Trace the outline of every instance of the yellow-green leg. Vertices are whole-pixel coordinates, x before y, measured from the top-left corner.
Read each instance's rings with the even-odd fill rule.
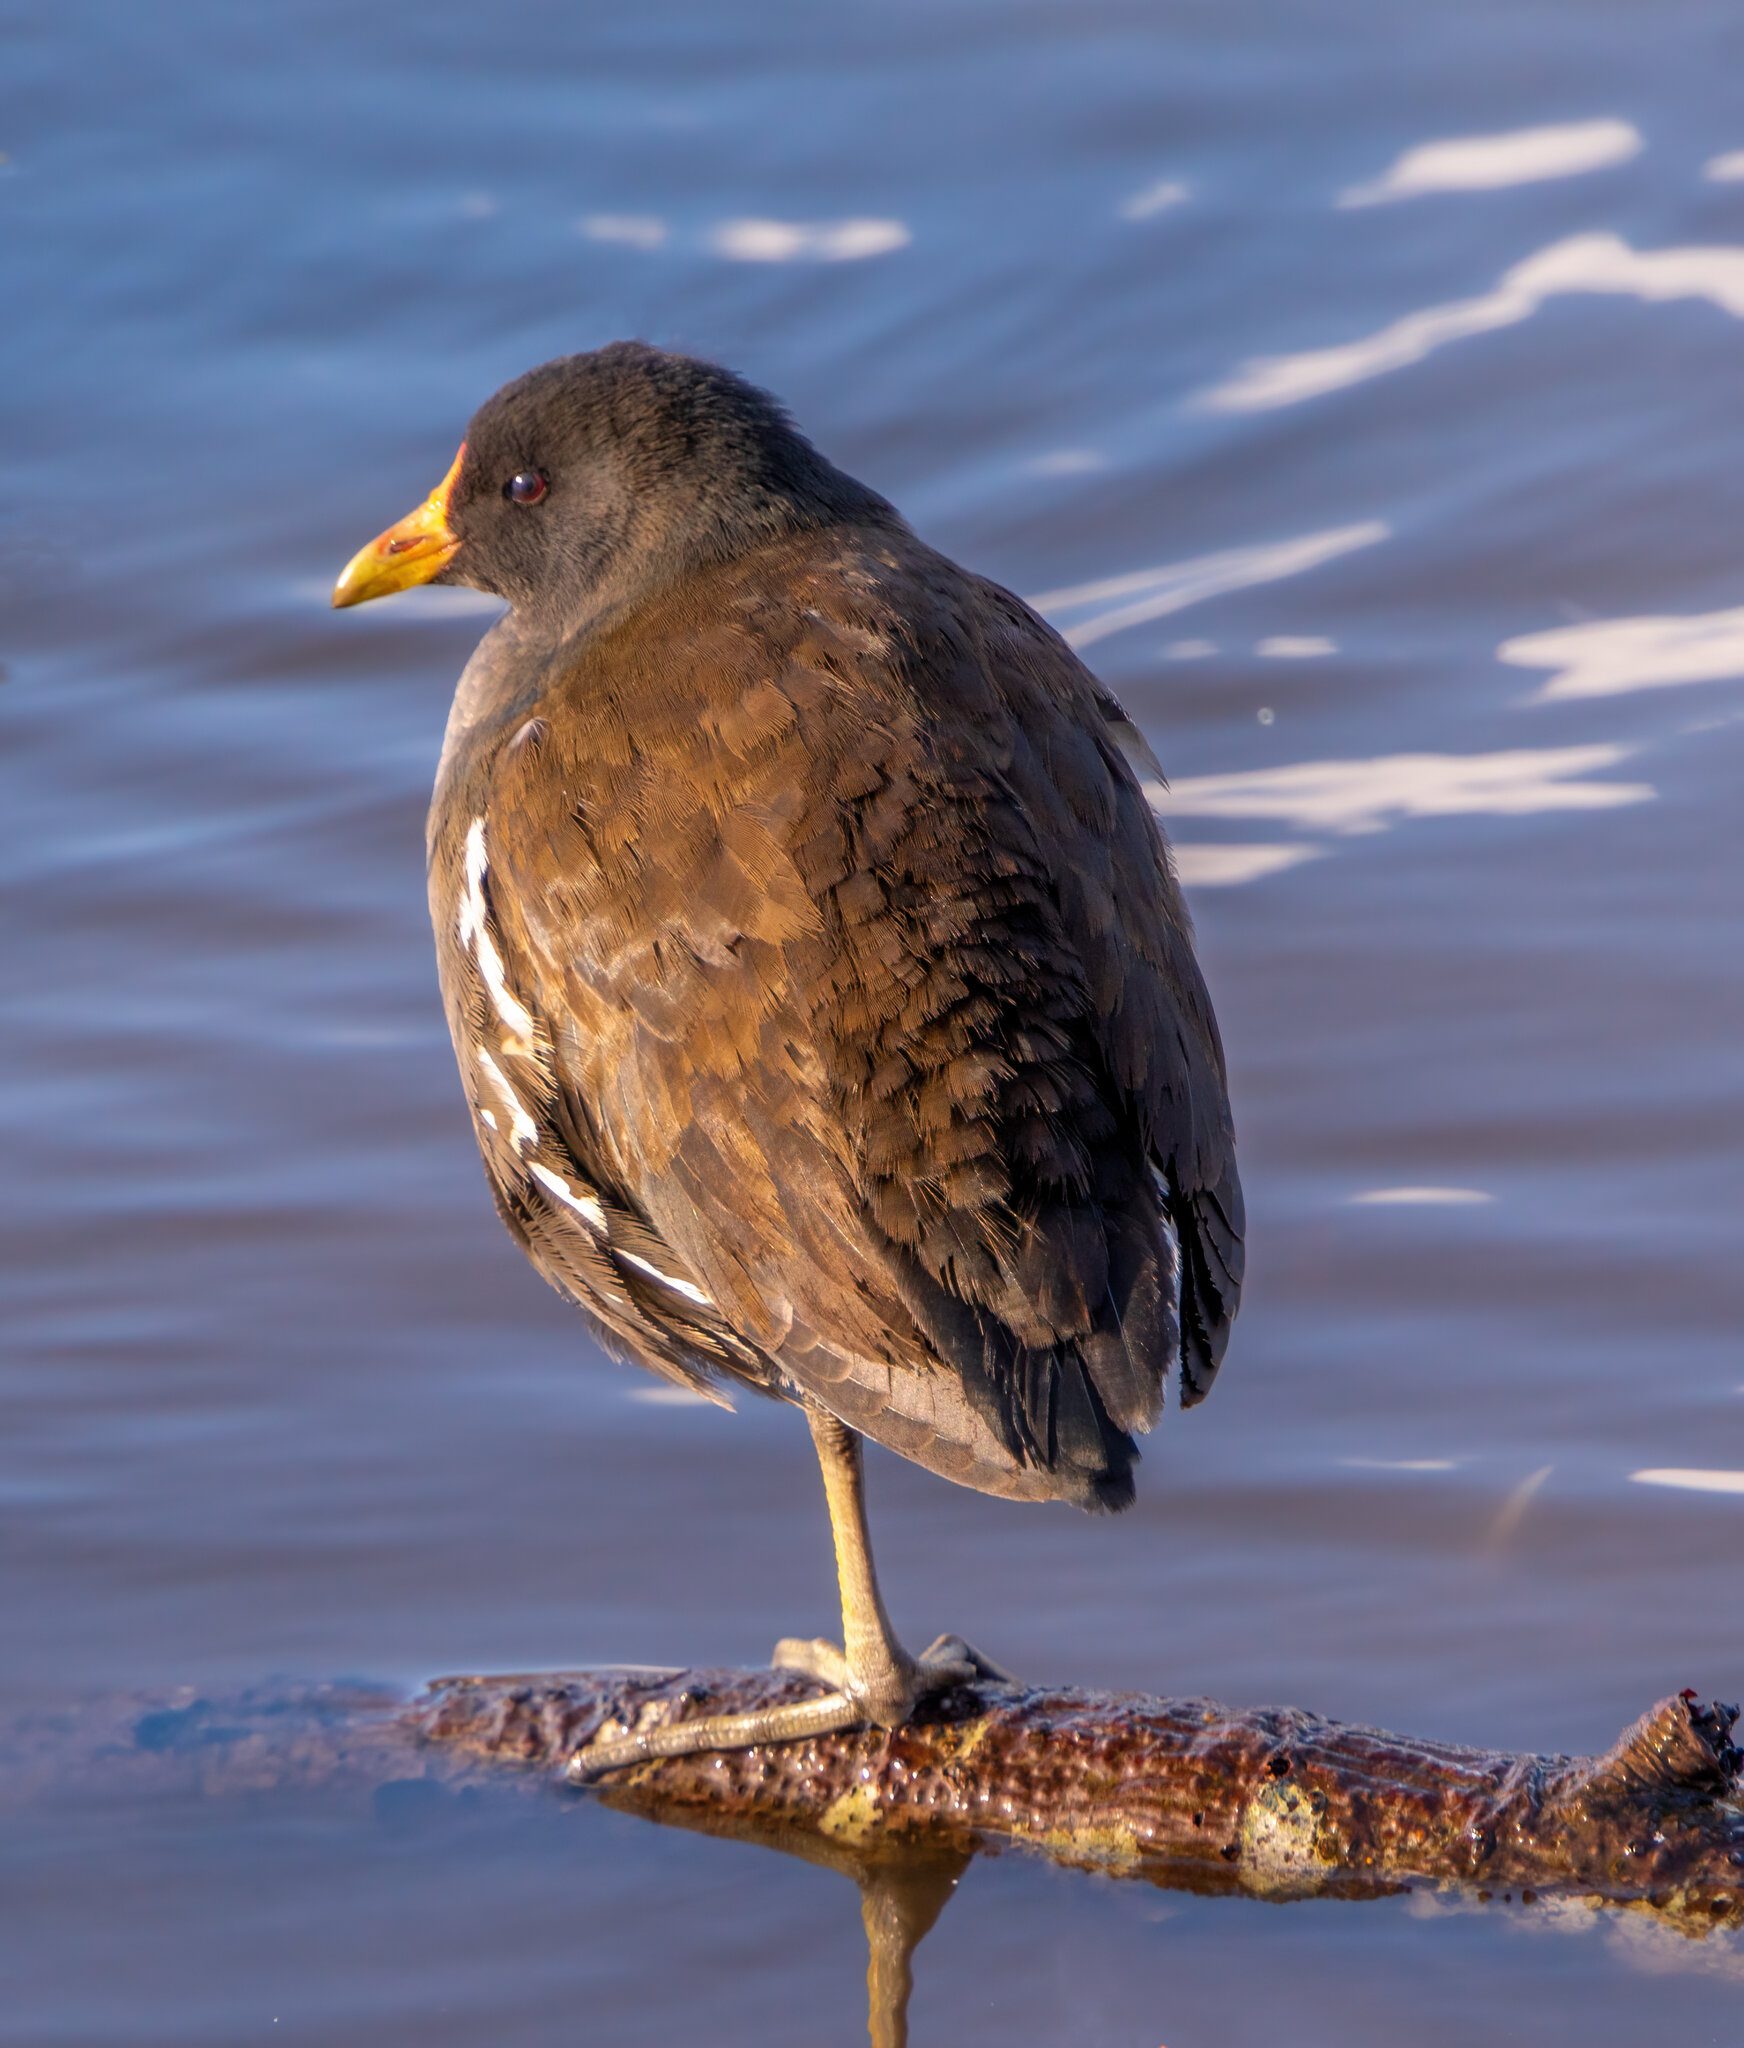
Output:
[[[1009,1679],[956,1636],[941,1636],[918,1658],[910,1656],[896,1636],[878,1587],[866,1518],[861,1443],[857,1434],[823,1410],[806,1409],[821,1468],[834,1541],[843,1621],[843,1647],[821,1640],[785,1639],[775,1647],[775,1667],[802,1672],[831,1688],[818,1698],[739,1715],[711,1716],[590,1744],[571,1759],[568,1776],[580,1784],[609,1771],[652,1758],[794,1740],[861,1726],[899,1727],[924,1697],[953,1685]]]

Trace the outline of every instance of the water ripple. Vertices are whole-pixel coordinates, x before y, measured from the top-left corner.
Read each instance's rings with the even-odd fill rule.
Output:
[[[1029,600],[1037,609],[1055,619],[1081,611],[1090,615],[1060,628],[1067,643],[1080,650],[1127,629],[1163,617],[1214,596],[1303,573],[1339,556],[1387,539],[1391,530],[1385,521],[1374,519],[1268,543],[1253,544],[1044,593]]]
[[[1645,146],[1638,130],[1629,122],[1613,118],[1529,128],[1505,133],[1432,140],[1406,150],[1378,180],[1346,189],[1337,201],[1341,208],[1359,208],[1431,194],[1493,190],[1581,174],[1629,161]]]
[[[1618,765],[1636,750],[1624,745],[1602,744],[1556,749],[1513,749],[1473,755],[1415,753],[1360,759],[1308,761],[1240,772],[1180,778],[1167,787],[1147,783],[1146,794],[1167,816],[1276,820],[1303,829],[1348,834],[1375,833],[1408,819],[1478,814],[1520,816],[1544,812],[1606,809],[1648,801],[1658,793],[1649,783],[1575,780]]]
[[[1613,233],[1589,233],[1560,240],[1508,270],[1490,292],[1417,310],[1368,336],[1329,347],[1251,359],[1196,400],[1199,409],[1243,414],[1301,403],[1419,362],[1455,341],[1522,323],[1555,297],[1575,294],[1632,297],[1646,304],[1700,298],[1736,318],[1744,319],[1744,247],[1720,244],[1638,252]]]
[[[1498,659],[1511,666],[1556,670],[1530,701],[1537,702],[1592,698],[1744,676],[1744,607],[1687,616],[1639,616],[1586,622],[1509,638],[1498,649]]]

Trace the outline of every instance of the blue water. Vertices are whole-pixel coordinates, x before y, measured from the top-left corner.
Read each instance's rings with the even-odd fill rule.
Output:
[[[1744,1693],[1736,1570],[1744,1501],[1744,824],[1744,477],[1735,428],[1744,315],[1744,30],[1712,5],[1054,4],[580,7],[99,5],[0,6],[5,490],[0,495],[0,778],[9,853],[0,1085],[0,1717],[127,1689],[635,1660],[744,1662],[831,1622],[832,1585],[808,1441],[791,1413],[674,1407],[598,1355],[492,1218],[438,1014],[423,903],[421,819],[450,685],[489,614],[447,592],[334,618],[324,595],[343,559],[441,477],[473,405],[533,361],[629,333],[719,356],[780,392],[813,435],[951,553],[1045,603],[1147,728],[1173,780],[1173,825],[1228,1046],[1252,1217],[1252,1290],[1217,1397],[1153,1442],[1134,1513],[1111,1523],[980,1499],[878,1457],[873,1510],[893,1607],[913,1640],[955,1626],[1026,1675],[1297,1703],[1455,1740],[1584,1749],[1677,1686]],[[570,1807],[435,1810],[411,1833],[345,1801],[139,1802],[10,1814],[0,1852],[0,2041],[30,2044],[838,2042],[861,2036],[865,1955],[853,1887],[802,1862]],[[975,1865],[917,1959],[916,2042],[1447,2044],[1744,2041],[1737,1957],[1619,1918],[1189,1899],[1003,1861]]]

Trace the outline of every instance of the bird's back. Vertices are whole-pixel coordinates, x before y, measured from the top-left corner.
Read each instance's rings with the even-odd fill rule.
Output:
[[[484,681],[452,739],[432,816],[432,902],[450,1020],[499,1206],[544,1272],[587,1309],[608,1341],[662,1370],[807,1397],[944,1475],[993,1492],[1119,1506],[1130,1496],[1134,1436],[1155,1422],[1172,1372],[1193,1402],[1216,1373],[1240,1289],[1242,1213],[1219,1039],[1159,830],[1125,756],[1120,710],[1052,631],[1009,594],[960,570],[892,524],[798,532],[675,583],[578,641]]]

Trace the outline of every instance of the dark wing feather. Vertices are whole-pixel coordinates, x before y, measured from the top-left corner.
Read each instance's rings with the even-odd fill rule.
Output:
[[[1180,1246],[1181,1389],[1184,1406],[1194,1406],[1208,1393],[1222,1361],[1239,1301],[1245,1267],[1245,1210],[1235,1159],[1221,1044],[1183,909],[1169,923],[1165,973],[1193,1020],[1182,1038],[1182,1055],[1191,1091],[1212,1113],[1164,1128],[1156,1152]],[[1097,707],[1108,733],[1153,816],[1166,787],[1162,768],[1148,742],[1110,692],[1094,683]],[[1175,903],[1181,900],[1170,869],[1168,880]]]
[[[455,781],[448,806],[483,821],[491,912],[506,982],[539,1025],[518,1074],[537,1144],[480,1133],[496,1184],[544,1201],[536,1169],[583,1171],[608,1218],[556,1277],[582,1299],[607,1270],[656,1339],[609,1302],[608,1334],[657,1366],[716,1372],[813,1398],[918,1461],[986,1491],[1118,1505],[1131,1495],[1132,1436],[1151,1425],[1177,1362],[1190,1400],[1210,1385],[1236,1303],[1240,1218],[1221,1054],[1183,909],[1157,830],[1093,678],[1021,604],[899,535],[797,540],[717,572],[577,651],[537,705],[537,740],[485,749]],[[475,1020],[487,1036],[503,1022],[474,948]],[[510,1217],[549,1272],[546,1221]]]

